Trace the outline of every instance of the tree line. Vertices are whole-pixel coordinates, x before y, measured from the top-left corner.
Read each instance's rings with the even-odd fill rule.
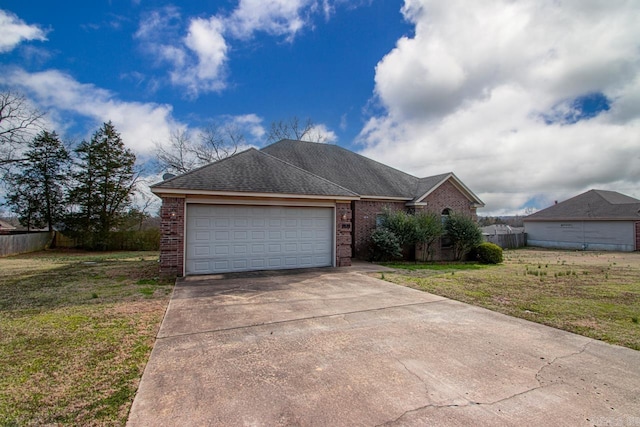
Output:
[[[46,228],[50,231],[57,229],[83,242],[83,246],[95,249],[107,249],[109,234],[123,224],[127,218],[137,212],[131,206],[131,199],[139,174],[135,171],[136,158],[134,153],[125,146],[120,135],[111,122],[106,122],[96,131],[89,141],[82,141],[74,150],[69,150],[61,141],[56,132],[42,130],[25,145],[19,162],[4,175],[7,191],[5,204],[16,213],[21,224],[29,230]]]

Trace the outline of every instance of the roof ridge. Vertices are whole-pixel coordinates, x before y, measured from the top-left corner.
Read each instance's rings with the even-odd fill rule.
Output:
[[[255,150],[259,153],[265,156],[267,156],[278,161],[303,172],[308,175],[321,180],[329,183],[335,186],[347,191],[354,195],[359,196],[361,195],[353,191],[338,184],[323,177],[316,175],[309,171],[297,166],[277,157],[261,151],[262,150]]]
[[[378,164],[390,169],[392,169],[405,175],[415,179],[421,179],[416,176],[403,171],[376,160],[372,159],[357,152],[349,150],[348,149],[336,144],[332,144],[300,140],[286,139],[281,140],[267,146],[261,148],[260,151],[265,148],[279,143],[284,141],[299,142],[313,144],[321,146],[328,146],[335,147],[343,151],[347,151],[351,154],[354,154],[367,160]]]

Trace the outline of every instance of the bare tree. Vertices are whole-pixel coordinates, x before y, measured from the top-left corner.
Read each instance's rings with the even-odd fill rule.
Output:
[[[240,129],[236,126],[232,125],[218,126],[214,124],[210,124],[201,132],[199,143],[193,146],[193,153],[201,164],[206,164],[221,160],[235,154],[240,146],[245,145],[245,138]]]
[[[0,92],[0,165],[5,169],[7,165],[24,160],[19,155],[21,148],[25,146],[35,135],[41,129],[42,121],[44,114],[31,106],[24,95],[10,91]]]
[[[281,120],[277,122],[272,122],[268,137],[268,142],[272,143],[284,139],[290,139],[313,142],[325,142],[327,138],[318,132],[313,132],[315,125],[311,119],[307,118],[303,124],[296,115],[294,116],[286,121]]]
[[[180,174],[185,173],[196,167],[196,162],[191,154],[189,149],[192,145],[190,138],[186,131],[182,130],[177,130],[172,132],[167,143],[163,144],[157,143],[155,153],[156,159],[159,164],[159,168],[163,171]]]
[[[159,169],[166,172],[181,174],[206,164],[218,161],[235,154],[240,146],[245,145],[245,138],[240,129],[232,125],[218,125],[212,122],[196,136],[197,140],[192,140],[193,136],[184,130],[179,130],[172,133],[168,141],[163,144],[156,144],[156,159],[159,164]]]

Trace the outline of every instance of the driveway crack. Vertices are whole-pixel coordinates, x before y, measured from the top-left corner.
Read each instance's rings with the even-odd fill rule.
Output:
[[[467,403],[449,404],[435,404],[431,403],[423,406],[405,411],[401,415],[394,419],[378,425],[375,427],[387,426],[391,426],[397,423],[408,415],[430,408],[438,409],[447,408],[462,408],[475,405],[482,406],[492,406],[543,388],[555,384],[551,382],[545,384],[540,376],[544,370],[550,367],[559,361],[573,357],[584,353],[592,342],[588,340],[579,350],[565,355],[556,357],[539,368],[534,377],[538,383],[538,387],[532,387],[528,389],[491,402],[477,402],[465,399]],[[400,359],[396,359],[405,369],[408,372],[421,381],[426,387],[426,383],[414,372],[409,369]]]
[[[284,324],[295,322],[328,318],[343,317],[346,321],[346,316],[361,313],[375,312],[392,309],[431,304],[442,302],[440,299],[436,301],[423,301],[415,303],[399,304],[400,305],[378,307],[369,309],[358,310],[347,312],[326,314],[289,319],[278,320],[245,325],[234,326],[225,328],[215,329],[184,333],[177,333],[169,335],[162,335],[162,329],[157,338],[159,340],[184,337],[210,333],[226,332],[229,331],[247,329],[257,327]]]
[[[551,382],[547,384],[543,384],[543,380],[541,376],[544,370],[548,369],[559,361],[573,357],[581,354],[585,352],[587,348],[593,341],[588,341],[582,345],[580,350],[562,356],[558,356],[554,358],[541,367],[537,372],[535,376],[536,380],[541,386],[545,386],[551,384]]]

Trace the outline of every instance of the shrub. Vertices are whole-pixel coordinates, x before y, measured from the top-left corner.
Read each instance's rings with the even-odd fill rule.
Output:
[[[398,240],[401,248],[405,246],[414,244],[416,241],[416,227],[414,219],[414,216],[404,211],[398,210],[391,210],[385,207],[382,218],[382,227],[393,233]]]
[[[479,245],[474,249],[477,255],[477,259],[482,263],[489,264],[498,264],[503,262],[503,251],[501,247],[493,243],[488,242],[484,242]]]
[[[474,221],[469,217],[455,213],[448,216],[444,226],[446,234],[452,241],[454,250],[454,256],[456,260],[461,260],[475,247],[482,243],[482,232]]]
[[[380,228],[375,230],[374,230],[371,236],[371,257],[373,261],[385,261],[402,257],[402,252],[400,242],[393,232],[385,228]]]

